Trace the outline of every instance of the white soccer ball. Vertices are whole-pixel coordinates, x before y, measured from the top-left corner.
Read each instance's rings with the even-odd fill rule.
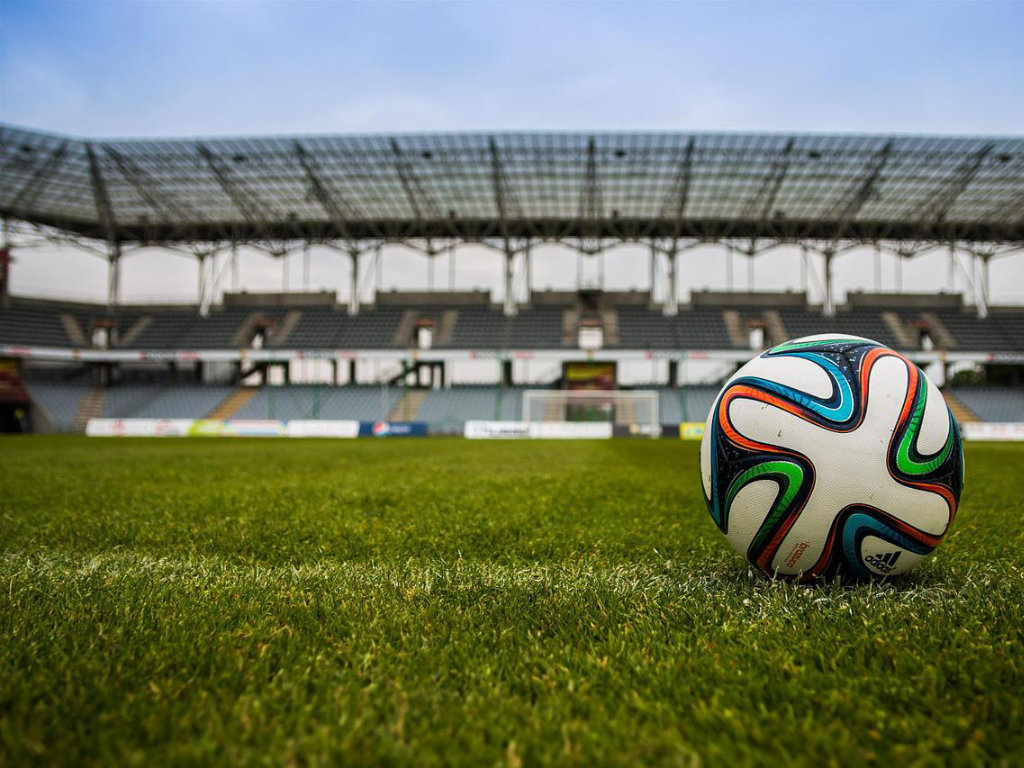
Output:
[[[767,575],[805,580],[827,577],[881,578],[906,572],[920,563],[942,540],[954,518],[963,485],[963,456],[958,426],[938,389],[915,364],[883,345],[863,338],[828,334],[797,339],[773,348],[747,363],[726,383],[709,415],[701,446],[701,469],[705,498],[712,518],[736,550]]]

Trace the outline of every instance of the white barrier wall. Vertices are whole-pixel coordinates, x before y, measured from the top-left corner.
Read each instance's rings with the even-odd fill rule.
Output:
[[[961,424],[962,437],[966,440],[1001,441],[1024,441],[1024,423],[971,422]]]
[[[87,436],[102,437],[203,437],[230,436],[236,437],[357,438],[361,423],[353,420],[295,420],[291,421],[261,420],[121,419],[99,418],[89,420],[86,429]],[[613,435],[613,426],[606,422],[539,422],[470,420],[465,423],[464,436],[470,439],[610,439]],[[969,422],[961,425],[963,438],[968,441],[1024,441],[1024,423]],[[680,438],[699,440],[705,426],[700,423],[680,424]]]
[[[107,437],[281,437],[356,438],[359,432],[359,422],[352,420],[297,420],[286,422],[274,420],[230,420],[226,421],[203,419],[196,420],[186,419],[99,419],[89,419],[86,429],[87,436]]]
[[[467,421],[464,430],[465,437],[472,439],[611,439],[613,432],[613,428],[611,422],[532,422],[494,421]]]
[[[222,433],[224,436],[241,437],[276,437],[285,435],[285,427],[283,421],[271,420],[227,420]]]
[[[524,439],[529,437],[528,428],[526,422],[506,421],[488,421],[470,420],[465,423],[464,430],[464,436],[469,439]]]
[[[354,438],[359,435],[360,422],[353,420],[346,421],[334,420],[292,420],[285,423],[285,436],[290,437]]]
[[[86,435],[90,436],[113,437],[117,436],[134,437],[139,436],[152,437],[181,437],[188,436],[195,420],[187,419],[109,419],[95,418],[88,421],[86,429]]]

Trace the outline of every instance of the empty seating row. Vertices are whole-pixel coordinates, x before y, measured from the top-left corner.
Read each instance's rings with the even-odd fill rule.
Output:
[[[451,349],[575,349],[578,340],[563,338],[566,308],[539,306],[508,316],[490,306],[443,307],[426,306],[415,309],[385,306],[366,308],[354,317],[341,308],[323,307],[270,308],[232,307],[217,309],[202,318],[193,309],[125,308],[113,316],[119,339],[114,346],[133,349],[231,349],[249,344],[250,339],[241,337],[241,330],[269,326],[266,344],[278,348],[311,349],[382,349],[415,347],[415,324],[408,324],[408,318],[433,321],[435,332],[433,347]],[[624,306],[617,309],[618,342],[606,337],[604,347],[623,349],[746,349],[746,340],[731,337],[722,307],[683,307],[672,317],[642,306]],[[948,347],[967,351],[1024,352],[1024,308],[996,308],[983,320],[972,311],[938,308],[933,311],[910,309],[892,311],[912,335],[917,327],[928,330],[928,317],[934,314],[952,337]],[[100,306],[94,311],[75,305],[64,310],[59,306],[20,305],[0,310],[0,343],[67,348],[89,344],[94,327],[111,321]],[[778,308],[784,331],[791,338],[827,332],[836,332],[867,337],[896,348],[905,348],[879,309],[857,308],[828,317],[816,308]],[[740,310],[744,323],[764,319],[761,310]],[[295,324],[276,337],[290,313]],[[932,342],[941,349],[945,343],[940,334],[932,333]]]
[[[681,308],[676,316],[666,316],[659,312],[642,307],[623,307],[618,310],[619,347],[626,349],[729,349],[734,347],[721,310],[714,308]]]
[[[977,387],[956,387],[951,389],[952,394],[980,418],[985,421],[996,422],[1024,422],[1024,388],[979,386]]]
[[[683,387],[654,387],[659,396],[659,421],[664,424],[673,424],[687,421],[696,422],[702,422],[706,420],[709,413],[720,390],[720,386],[696,385],[691,385]]]
[[[864,337],[894,348],[901,349],[902,345],[877,311],[857,309],[847,312],[842,312],[830,317],[826,316],[819,311],[807,309],[781,309],[779,314],[786,331],[790,338],[795,338],[825,333],[836,333]]]
[[[1024,313],[994,313],[988,318],[982,319],[972,312],[952,310],[937,310],[935,313],[955,340],[958,349],[986,351],[1024,351]],[[911,313],[903,313],[905,317]]]
[[[351,386],[341,387],[306,385],[270,386],[259,388],[254,395],[233,417],[239,419],[328,419],[373,421],[388,418],[395,407],[402,392],[401,388],[372,386]]]
[[[379,349],[392,347],[394,338],[403,314],[402,310],[394,308],[365,309],[359,315],[351,316],[341,309],[321,308],[301,309],[298,321],[286,338],[271,345],[310,349]]]
[[[82,401],[91,388],[88,382],[84,380],[60,381],[52,380],[25,382],[25,386],[33,402],[42,409],[57,431],[63,432],[70,431],[72,423]]]
[[[430,390],[415,415],[415,419],[434,424],[461,424],[468,420],[517,420],[521,418],[523,387],[500,387],[496,385],[479,385],[477,386],[460,386],[447,389]]]
[[[109,418],[204,418],[233,391],[234,387],[210,385],[165,385],[119,384],[107,388],[103,416]]]
[[[64,347],[75,346],[67,334],[60,317],[60,312],[56,310],[30,307],[12,307],[0,311],[0,343],[52,347]]]

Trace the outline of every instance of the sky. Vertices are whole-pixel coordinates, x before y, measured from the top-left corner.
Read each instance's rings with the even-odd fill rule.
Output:
[[[969,134],[1022,135],[1024,128],[1024,2],[805,3],[791,2],[639,3],[478,3],[20,2],[0,0],[0,122],[87,137],[519,130],[630,130]],[[15,251],[12,292],[101,299],[105,296],[105,264],[92,256],[50,247]],[[165,252],[144,251],[124,259],[123,298],[194,300],[197,278],[194,260]],[[646,256],[624,247],[584,266],[588,283],[604,272],[606,288],[646,286]],[[292,289],[302,286],[302,257],[292,257],[285,266],[257,253],[242,255],[241,286],[251,290],[279,290],[285,270]],[[681,290],[726,287],[726,261],[722,249],[710,247],[683,256]],[[476,248],[459,255],[456,287],[500,289],[501,258]],[[756,288],[799,288],[799,257],[784,249],[755,260]],[[383,287],[422,288],[427,280],[426,258],[395,248],[384,259]],[[535,287],[568,288],[576,278],[576,257],[562,248],[536,252]],[[937,252],[905,263],[902,284],[922,291],[950,287],[947,255]],[[1024,302],[1024,254],[993,262],[993,300]],[[316,249],[311,258],[309,288],[348,291],[347,266],[340,255]],[[836,261],[839,292],[876,286],[872,254],[857,251]],[[884,257],[881,288],[893,289],[897,265]],[[746,288],[747,266],[737,261],[735,287]],[[446,285],[447,264],[437,263],[437,285]]]

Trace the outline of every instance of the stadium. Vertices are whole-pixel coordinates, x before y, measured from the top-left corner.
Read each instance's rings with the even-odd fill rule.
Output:
[[[6,424],[35,431],[84,432],[90,419],[164,420],[204,420],[274,431],[273,421],[341,420],[408,424],[418,433],[462,433],[468,421],[568,421],[565,411],[594,415],[626,430],[677,432],[683,422],[703,422],[722,379],[759,349],[796,337],[835,330],[873,338],[936,370],[962,422],[1017,422],[1024,418],[1020,373],[1024,355],[1024,307],[989,306],[989,263],[1020,251],[1024,235],[1020,193],[1024,183],[1024,143],[1020,139],[721,135],[474,135],[254,138],[162,141],[88,141],[5,127],[3,133],[5,260],[42,239],[102,250],[108,263],[109,289],[105,307],[5,296],[0,331],[10,377]],[[787,292],[697,290],[681,305],[681,253],[708,244],[720,245],[722,259],[746,258],[788,245],[802,251],[802,284]],[[856,293],[837,305],[832,282],[833,261],[885,250],[900,260],[938,249],[948,252],[951,283],[966,282],[966,294]],[[282,261],[315,246],[338,250],[351,269],[349,296],[307,291],[252,294],[222,289],[218,283],[238,285],[238,248],[260,248]],[[194,255],[199,279],[194,305],[148,306],[121,301],[118,273],[135,248],[181,248]],[[600,281],[565,291],[536,290],[530,275],[535,250],[556,243],[591,261],[623,244],[641,247],[632,269],[644,290],[606,291]],[[504,262],[503,292],[442,290],[433,284],[433,261],[443,255],[454,286],[460,248],[469,244],[493,249]],[[422,253],[431,264],[428,291],[382,291],[366,279],[399,246]],[[625,395],[618,373],[639,366],[650,380],[629,385],[644,398]],[[594,396],[539,397],[538,389],[610,393]],[[962,389],[946,376],[959,370],[975,374]],[[820,304],[809,303],[808,279],[820,282]]]
[[[438,739],[450,733],[467,756],[580,760],[693,758],[757,763],[813,736],[804,728],[762,733],[756,713],[731,746],[717,735],[727,714],[699,702],[731,700],[743,712],[747,689],[725,670],[740,660],[727,652],[708,674],[668,663],[673,654],[734,642],[724,605],[745,615],[800,612],[817,641],[862,649],[862,623],[880,633],[938,602],[954,623],[1004,628],[964,655],[933,649],[944,670],[938,702],[924,709],[896,696],[895,749],[928,760],[937,742],[909,735],[960,695],[951,678],[1019,633],[1020,582],[973,562],[956,540],[908,587],[820,594],[761,584],[682,519],[705,514],[691,476],[694,443],[723,380],[758,351],[797,336],[836,331],[879,339],[933,373],[968,439],[1019,439],[1024,419],[1024,307],[990,305],[988,268],[994,259],[1017,258],[1023,241],[1024,139],[670,134],[529,134],[90,141],[4,126],[2,134],[6,269],[14,270],[20,250],[57,242],[103,253],[110,288],[105,305],[5,295],[0,318],[7,430],[101,435],[218,437],[210,443],[187,440],[17,444],[8,499],[36,512],[8,514],[10,540],[37,549],[42,530],[68,543],[25,560],[9,554],[19,588],[50,590],[66,578],[91,598],[59,608],[67,628],[20,692],[51,689],[55,670],[74,675],[83,693],[59,698],[35,727],[8,714],[8,745],[19,755],[21,732],[84,760],[178,740],[173,753],[186,760],[225,757],[232,749],[315,752],[325,759],[453,756]],[[1018,451],[969,443],[975,503],[958,523],[964,539],[998,559],[999,541],[1019,541]],[[504,293],[450,290],[386,291],[372,283],[376,267],[398,245],[431,259],[477,245],[504,260]],[[729,260],[787,246],[799,249],[804,270],[791,291],[694,290],[681,302],[679,259],[686,249],[710,242]],[[71,658],[92,625],[82,612],[142,609],[153,594],[163,610],[114,624],[123,644],[136,632],[153,651],[116,685],[147,688],[120,713],[78,698],[112,693]],[[260,247],[282,260],[315,246],[337,249],[361,291],[232,292],[240,247]],[[892,253],[900,260],[940,248],[966,292],[832,294],[833,261]],[[641,249],[633,267],[643,290],[535,290],[530,277],[536,250],[558,243],[582,261],[624,245]],[[197,294],[190,305],[132,304],[119,291],[119,269],[135,247],[182,249],[196,258]],[[985,717],[956,727],[959,747],[981,760],[1020,749],[1020,700],[1005,684],[1021,671],[1016,662],[979,698]],[[792,664],[786,686],[858,686],[850,661],[822,658],[820,645],[789,658],[784,620],[763,630],[768,663]],[[309,710],[289,710],[251,730],[216,703],[229,731],[210,730],[199,696],[240,695],[248,707],[281,707],[284,693],[254,682],[253,674],[311,687]],[[215,642],[203,655],[211,669],[249,659],[229,680],[189,685],[188,648],[226,611],[228,638],[248,625],[251,639]],[[141,737],[113,728],[109,739],[78,739],[61,730],[62,717],[112,718],[124,728],[162,702],[174,709],[177,726],[157,717]],[[877,727],[841,695],[820,701],[845,740]],[[49,609],[12,591],[9,601],[43,633]],[[329,727],[323,717],[350,717],[361,700],[373,708],[368,727]],[[169,607],[181,596],[164,579],[181,579],[204,596],[187,599],[194,620]],[[987,609],[935,598],[957,578]],[[339,454],[336,441],[232,441],[244,437],[359,437]],[[341,645],[336,663],[311,658],[319,631]],[[228,603],[243,593],[272,605],[260,616]],[[655,659],[641,662],[628,637],[635,630],[654,646]],[[889,659],[903,685],[921,657]],[[696,700],[661,690],[666,679],[703,691]],[[424,634],[414,647],[373,648],[405,633]],[[586,438],[566,450],[521,438]],[[651,754],[628,743],[634,729],[649,730]],[[634,685],[634,703],[620,711],[613,692]],[[486,445],[438,440],[451,435],[501,439]],[[599,687],[581,700],[558,691],[575,685]],[[322,674],[356,698],[334,701]],[[851,755],[889,754],[887,746],[851,746]],[[446,625],[451,641],[434,640],[428,626]],[[368,634],[352,636],[337,622],[355,621]],[[345,679],[355,653],[369,666]],[[229,509],[230,534],[209,501]],[[463,714],[484,720],[480,728],[458,726]],[[84,538],[92,565],[75,565]],[[94,483],[86,498],[68,484]],[[634,670],[604,671],[612,658]],[[414,736],[401,737],[406,710]]]
[[[998,4],[548,3],[16,3],[0,4],[0,692],[0,766],[184,765],[1011,766],[1024,764],[1024,448],[1024,150],[1019,7]]]

